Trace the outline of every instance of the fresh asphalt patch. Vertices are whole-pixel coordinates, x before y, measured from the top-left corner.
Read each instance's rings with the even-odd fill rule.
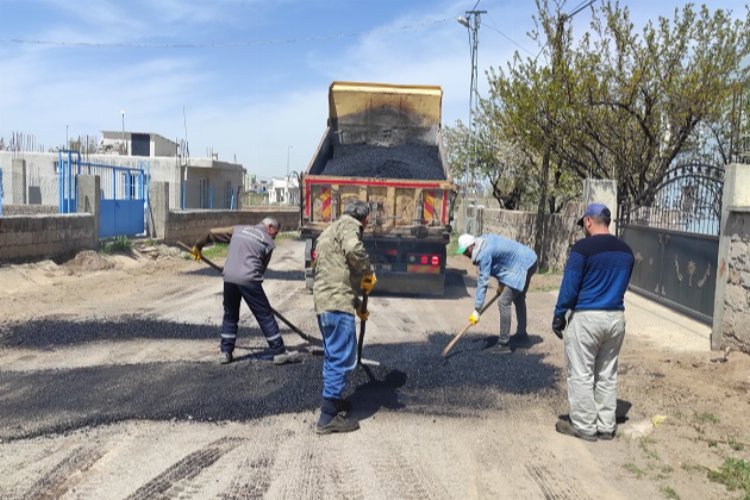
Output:
[[[310,412],[311,422],[320,403],[322,357],[304,354],[300,363],[278,366],[271,363],[244,359],[225,365],[212,362],[180,362],[98,366],[70,369],[0,372],[0,439],[17,439],[134,419],[152,420],[241,421],[288,413]],[[451,338],[446,333],[434,333],[423,343],[365,345],[364,357],[380,361],[381,367],[360,367],[351,374],[348,395],[354,407],[354,415],[362,420],[382,409],[440,415],[474,415],[502,404],[499,395],[556,392],[561,370],[544,361],[544,354],[520,349],[509,355],[499,355],[486,348],[486,337],[469,337],[445,360],[439,353]],[[69,325],[57,325],[63,332],[60,337],[51,334],[57,330],[53,320],[46,320],[41,331],[45,341],[20,342],[25,346],[46,349],[61,345],[100,340],[104,331],[108,339],[119,328],[110,323],[84,323],[79,336],[64,331]],[[157,322],[167,331],[189,332],[201,339],[195,326]],[[11,335],[3,340],[16,345],[22,338]],[[202,335],[215,339],[215,333],[201,326]]]

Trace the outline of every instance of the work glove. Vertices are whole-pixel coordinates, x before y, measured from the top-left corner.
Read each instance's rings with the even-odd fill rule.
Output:
[[[193,246],[190,252],[191,257],[196,261],[200,261],[202,256],[201,252],[201,248],[197,247],[198,246]]]
[[[475,325],[479,322],[480,318],[480,314],[478,310],[474,310],[471,315],[470,315],[468,320],[471,325]]]
[[[376,275],[373,271],[372,273],[367,273],[362,275],[360,286],[364,293],[369,295],[374,287],[377,281]]]
[[[357,311],[357,315],[361,321],[367,321],[369,317],[369,311],[365,310],[363,311],[358,309]]]
[[[567,324],[566,320],[564,316],[554,316],[552,324],[552,331],[558,338],[563,339],[563,332]]]

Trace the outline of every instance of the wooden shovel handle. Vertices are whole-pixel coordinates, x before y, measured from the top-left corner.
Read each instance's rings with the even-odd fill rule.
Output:
[[[443,350],[441,355],[444,359],[450,351],[461,338],[470,328],[472,325],[470,322],[466,327],[454,337],[451,341]],[[501,284],[498,289],[496,295],[481,308],[480,314],[482,314],[499,298],[505,286]]]

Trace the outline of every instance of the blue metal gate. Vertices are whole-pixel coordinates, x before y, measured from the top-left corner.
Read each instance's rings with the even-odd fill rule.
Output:
[[[120,236],[133,236],[145,233],[148,208],[149,161],[139,160],[137,168],[101,164],[81,161],[80,153],[73,151],[60,151],[58,158],[59,213],[74,213],[77,208],[77,177],[82,174],[99,176],[101,193],[99,223],[99,238],[105,238]]]

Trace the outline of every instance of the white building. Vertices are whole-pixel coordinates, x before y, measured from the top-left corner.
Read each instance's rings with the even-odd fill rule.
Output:
[[[269,199],[269,204],[279,204],[295,206],[300,205],[300,192],[298,179],[294,176],[287,176],[289,177],[273,178],[268,189]]]

